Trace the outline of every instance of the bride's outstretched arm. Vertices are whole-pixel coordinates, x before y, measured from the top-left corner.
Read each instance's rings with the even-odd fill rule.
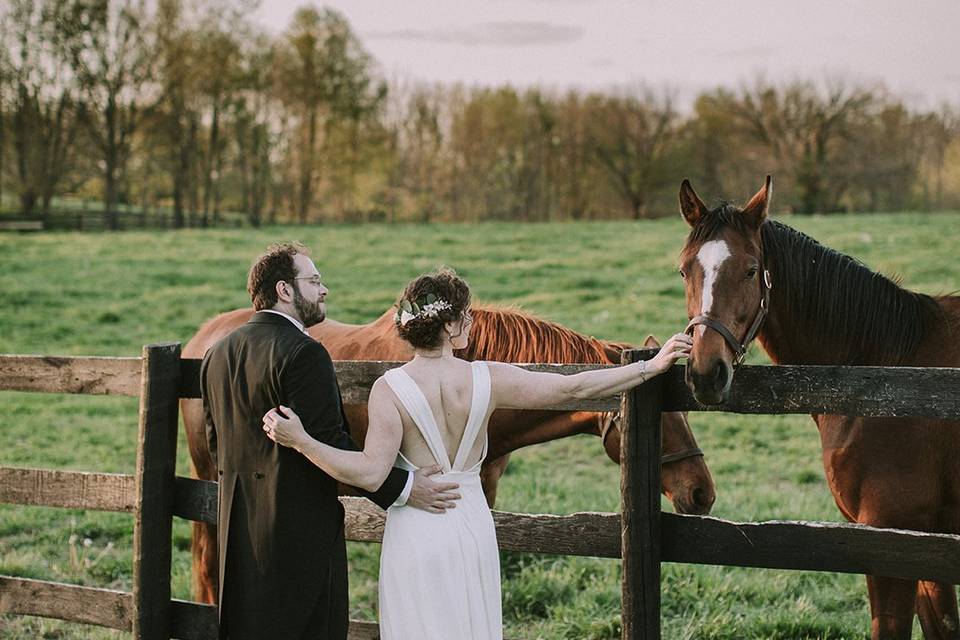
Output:
[[[534,409],[550,407],[571,399],[592,399],[612,396],[627,390],[669,369],[677,359],[688,356],[693,340],[685,334],[676,334],[667,341],[655,357],[650,360],[617,367],[587,371],[572,375],[532,372],[509,364],[490,362],[492,390],[492,399],[497,408]]]
[[[279,444],[296,449],[314,464],[339,481],[369,491],[374,491],[381,486],[393,466],[401,443],[403,430],[400,415],[384,387],[385,383],[381,378],[372,386],[368,408],[369,422],[363,451],[349,451],[330,446],[311,437],[304,429],[299,417],[288,407],[280,407],[286,418],[279,414],[277,409],[272,409],[263,417],[263,428],[269,437]]]

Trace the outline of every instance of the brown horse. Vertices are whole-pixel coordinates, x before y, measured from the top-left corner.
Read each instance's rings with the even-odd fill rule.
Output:
[[[469,347],[456,355],[469,360],[538,363],[620,363],[620,352],[629,345],[602,341],[576,333],[562,326],[513,310],[494,307],[472,308],[474,324]],[[611,415],[587,412],[497,410],[489,421],[489,451],[480,473],[488,504],[494,505],[498,482],[506,467],[510,452],[523,447],[581,433],[601,434],[606,452],[613,461],[619,462],[619,429]],[[678,513],[707,514],[715,499],[714,483],[683,413],[664,413],[662,422],[663,435],[662,487]],[[414,352],[396,335],[392,309],[372,323],[365,325],[348,325],[328,319],[322,323],[309,328],[309,334],[323,343],[335,360],[371,360],[404,361],[412,358]],[[214,602],[216,598],[217,570],[216,532],[213,526],[195,522],[193,540],[193,568],[195,596],[198,601]],[[181,406],[194,472],[198,478],[214,480],[216,476],[203,431],[202,408],[199,400],[182,400]],[[249,319],[253,309],[243,309],[221,314],[204,324],[183,350],[183,357],[200,358],[213,343]],[[367,429],[366,405],[347,405],[346,410],[355,441],[362,443]],[[652,338],[648,338],[647,346],[656,346]]]
[[[934,367],[960,367],[960,296],[933,297],[908,291],[855,260],[826,247],[782,223],[766,220],[772,184],[768,175],[765,186],[741,209],[727,204],[709,211],[686,180],[680,189],[680,209],[691,230],[679,258],[694,345],[687,367],[687,383],[700,403],[717,404],[727,399],[736,361],[754,335],[776,364],[817,365],[877,365]],[[821,438],[823,462],[830,489],[841,512],[849,520],[868,525],[960,534],[960,422],[916,418],[888,419],[814,414]],[[959,638],[956,595],[950,585],[867,576],[874,639],[910,639],[914,611],[919,615],[925,638]]]

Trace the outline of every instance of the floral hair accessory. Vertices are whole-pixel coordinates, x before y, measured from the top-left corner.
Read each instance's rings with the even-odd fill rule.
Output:
[[[446,301],[432,293],[428,293],[417,301],[412,301],[405,299],[400,302],[395,319],[395,323],[401,326],[405,326],[410,321],[417,318],[422,318],[426,317],[431,318],[437,317],[440,311],[452,310],[452,305]]]

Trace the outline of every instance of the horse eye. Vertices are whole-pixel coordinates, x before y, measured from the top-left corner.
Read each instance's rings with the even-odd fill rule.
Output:
[[[756,276],[758,272],[758,268],[756,267],[750,267],[747,272],[746,277],[747,279],[751,279]]]
[[[686,273],[681,269],[679,269],[679,275],[680,275],[682,279],[686,279]]]

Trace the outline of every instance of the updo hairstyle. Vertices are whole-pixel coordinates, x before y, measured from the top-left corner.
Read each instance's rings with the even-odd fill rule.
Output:
[[[397,304],[396,326],[399,336],[416,348],[432,349],[442,345],[443,328],[446,323],[458,320],[469,307],[471,298],[469,286],[453,269],[443,267],[434,272],[420,276],[407,285]],[[404,307],[414,304],[421,309],[434,299],[449,303],[449,308],[438,309],[433,313],[419,312],[401,325],[401,312]]]

